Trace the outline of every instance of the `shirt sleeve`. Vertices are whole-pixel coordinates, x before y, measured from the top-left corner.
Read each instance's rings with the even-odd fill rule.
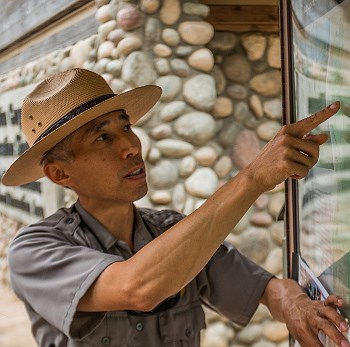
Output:
[[[80,245],[71,237],[53,228],[49,230],[44,227],[37,226],[27,228],[18,235],[10,245],[8,259],[9,263],[11,284],[18,297],[27,303],[45,320],[71,338],[82,338],[82,330],[85,336],[98,326],[104,317],[104,313],[85,314],[77,312],[77,307],[80,300],[89,288],[102,272],[107,267],[114,262],[124,260],[120,257],[105,253]]]
[[[219,248],[207,265],[199,274],[196,279],[202,301],[206,305],[235,323],[245,326],[250,320],[258,306],[261,297],[267,284],[273,275],[262,268],[244,256],[236,249],[225,241]]]

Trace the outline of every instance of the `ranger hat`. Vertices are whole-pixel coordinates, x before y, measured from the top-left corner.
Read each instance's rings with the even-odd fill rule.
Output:
[[[100,116],[115,110],[124,109],[130,118],[130,122],[134,123],[149,111],[159,99],[161,94],[161,88],[153,85],[142,86],[119,94],[114,94],[112,90],[102,76],[88,70],[76,68],[56,74],[46,79],[37,86],[23,101],[21,115],[21,122],[22,130],[29,147],[8,169],[2,177],[2,184],[10,186],[20,185],[34,181],[44,176],[41,162],[45,155],[59,142],[83,125]]]

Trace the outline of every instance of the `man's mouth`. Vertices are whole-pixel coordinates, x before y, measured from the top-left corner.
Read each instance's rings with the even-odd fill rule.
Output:
[[[134,169],[134,170],[130,172],[126,175],[123,177],[127,178],[130,177],[134,177],[144,173],[144,169],[143,166],[139,166],[139,167]]]

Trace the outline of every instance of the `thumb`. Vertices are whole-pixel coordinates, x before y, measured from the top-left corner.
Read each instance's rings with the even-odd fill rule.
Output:
[[[309,134],[303,137],[305,138],[302,139],[306,140],[311,141],[319,145],[321,145],[328,141],[328,135],[326,134],[319,134],[313,135]]]

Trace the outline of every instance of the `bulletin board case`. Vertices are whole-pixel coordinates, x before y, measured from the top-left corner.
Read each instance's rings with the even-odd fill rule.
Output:
[[[350,136],[350,0],[281,0],[280,4],[284,123],[289,124],[311,115],[337,100],[341,101],[341,107],[336,115],[316,129],[314,133],[328,133],[328,140],[320,149],[319,161],[304,179],[300,180],[289,179],[286,183],[286,204],[285,209],[287,276],[296,280],[305,288],[312,299],[324,299],[330,294],[342,296],[346,303],[341,311],[345,318],[350,319]],[[321,335],[324,346],[335,346]],[[291,341],[292,346],[299,345]]]

